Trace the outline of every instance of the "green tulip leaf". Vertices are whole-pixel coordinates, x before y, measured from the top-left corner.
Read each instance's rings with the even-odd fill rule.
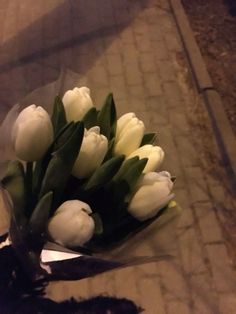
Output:
[[[26,222],[25,210],[26,202],[25,200],[26,194],[25,179],[24,168],[21,162],[17,161],[14,161],[10,162],[7,169],[6,176],[2,179],[2,183],[3,187],[7,190],[10,195],[13,202],[12,215],[14,216],[16,223],[19,227],[24,226]]]
[[[102,108],[98,115],[98,125],[100,126],[101,134],[105,135],[108,139],[112,139],[115,135],[116,127],[116,119],[117,121],[116,109],[112,93],[108,94],[108,95]]]
[[[114,203],[117,204],[117,207],[122,208],[125,206],[125,200],[127,195],[130,194],[136,185],[148,160],[147,158],[142,159],[140,160],[135,157],[131,159],[126,161],[126,165],[123,166],[124,168],[120,170],[120,174],[118,173],[117,175],[107,188],[107,193],[112,195],[114,199]]]
[[[95,226],[94,233],[94,235],[102,235],[103,231],[103,223],[101,218],[99,214],[97,213],[92,213],[91,216],[93,218]]]
[[[113,138],[113,139],[109,141],[108,145],[108,149],[103,161],[103,163],[108,160],[112,158],[113,148],[114,148],[115,138]]]
[[[52,157],[52,153],[57,150],[62,146],[64,145],[66,141],[70,138],[75,130],[75,124],[74,122],[70,122],[65,125],[58,133],[55,138],[52,144],[47,151],[42,159],[36,162],[36,163],[33,175],[33,192],[36,196],[39,193],[44,176],[49,163]]]
[[[131,167],[139,161],[139,157],[137,156],[136,156],[135,157],[128,159],[125,161],[124,162],[116,175],[114,176],[113,181],[117,181],[123,177]]]
[[[148,158],[144,158],[140,160],[139,160],[132,165],[123,176],[122,179],[128,183],[130,191],[132,191],[137,183],[148,161]]]
[[[50,215],[53,197],[53,193],[54,192],[50,191],[41,198],[35,208],[30,218],[28,227],[28,231],[30,235],[33,235],[38,237],[42,237],[45,233],[47,227],[48,221]]]
[[[56,96],[54,102],[52,117],[51,118],[54,131],[54,135],[58,134],[58,133],[66,124],[67,123],[65,109],[62,101],[60,97],[58,96]]]
[[[157,136],[157,134],[155,133],[147,133],[143,135],[142,141],[140,147],[145,145],[148,144],[154,144],[156,140]]]
[[[97,111],[95,107],[92,107],[85,115],[83,119],[81,120],[84,122],[84,126],[87,130],[88,129],[92,127],[97,125]]]
[[[53,206],[55,210],[55,207],[61,198],[63,192],[66,186],[66,184],[71,174],[73,166],[79,153],[83,138],[84,131],[84,127],[82,122],[76,122],[75,125],[74,131],[64,144],[60,149],[53,153],[53,155],[49,163],[43,180],[41,189],[40,193],[40,197],[41,197],[50,191],[54,191],[54,202]]]
[[[55,138],[53,143],[52,144],[51,149],[51,153],[56,151],[60,149],[68,140],[71,137],[75,130],[76,126],[75,122],[71,121],[73,122],[68,123],[63,127]]]
[[[91,190],[95,188],[102,187],[100,186],[104,185],[110,181],[120,168],[124,160],[125,156],[122,155],[114,157],[107,161],[98,168],[97,169],[88,181],[86,185],[85,186],[85,190]]]

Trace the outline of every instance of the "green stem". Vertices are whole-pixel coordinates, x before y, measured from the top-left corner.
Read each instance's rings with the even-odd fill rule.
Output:
[[[26,173],[25,177],[26,187],[26,196],[27,204],[26,213],[28,217],[31,215],[32,207],[31,209],[32,203],[32,196],[33,198],[32,192],[33,174],[33,162],[27,162],[26,165]]]

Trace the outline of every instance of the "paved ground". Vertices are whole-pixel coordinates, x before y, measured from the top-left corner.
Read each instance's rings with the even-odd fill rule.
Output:
[[[86,84],[91,88],[95,104],[100,104],[107,93],[112,89],[120,113],[135,111],[139,117],[143,119],[150,131],[157,131],[159,135],[159,142],[166,152],[166,159],[163,167],[178,177],[176,185],[176,199],[184,210],[175,230],[165,230],[164,236],[158,233],[144,243],[134,247],[133,252],[137,254],[156,254],[162,249],[176,256],[174,260],[152,263],[106,274],[87,280],[66,283],[58,282],[50,285],[46,293],[57,301],[71,296],[83,298],[101,294],[130,298],[145,309],[145,313],[170,314],[201,314],[216,313],[231,314],[235,313],[236,303],[236,274],[233,269],[221,223],[225,221],[222,212],[235,206],[227,190],[226,178],[218,167],[218,153],[211,132],[210,125],[201,100],[195,91],[187,65],[185,55],[169,5],[167,0],[76,0],[65,1],[59,0],[13,0],[0,2],[0,99],[3,112],[28,92],[57,78],[61,67],[65,66],[81,74],[81,85]]]

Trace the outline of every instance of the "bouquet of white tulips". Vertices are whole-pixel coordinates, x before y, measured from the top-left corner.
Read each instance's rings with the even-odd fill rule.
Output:
[[[10,129],[10,139],[9,146],[15,159],[9,162],[1,182],[2,186],[8,193],[7,199],[11,209],[11,220],[10,237],[14,245],[22,244],[30,253],[36,265],[39,261],[39,257],[44,246],[49,240],[64,247],[82,252],[85,249],[101,251],[124,242],[129,237],[141,230],[162,215],[169,206],[174,196],[172,192],[174,178],[166,171],[157,172],[164,158],[164,153],[161,147],[155,145],[156,133],[145,133],[144,123],[136,117],[135,113],[127,113],[118,118],[113,95],[109,93],[100,111],[95,107],[90,96],[90,90],[86,87],[76,87],[65,92],[62,98],[56,96],[53,106],[53,111],[51,115],[43,108],[34,104],[26,107],[17,114]]]

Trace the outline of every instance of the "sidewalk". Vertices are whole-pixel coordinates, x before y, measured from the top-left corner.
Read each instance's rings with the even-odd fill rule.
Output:
[[[5,111],[28,92],[57,78],[61,67],[65,66],[81,74],[81,84],[90,87],[95,104],[101,104],[108,92],[113,91],[119,114],[133,110],[145,123],[148,130],[158,132],[158,141],[166,153],[166,158],[163,167],[177,177],[175,192],[177,201],[184,210],[179,222],[171,249],[176,255],[175,261],[163,261],[109,273],[87,280],[76,282],[54,282],[48,287],[47,295],[57,301],[71,297],[84,298],[101,294],[130,298],[142,307],[149,314],[234,314],[236,306],[236,273],[233,269],[224,231],[221,226],[224,221],[223,211],[232,210],[235,205],[228,193],[225,174],[218,166],[218,152],[211,130],[211,126],[202,101],[196,91],[168,0],[103,0],[97,1],[79,0],[75,1],[49,0],[34,1],[28,0],[12,0],[0,5],[0,45],[0,101]],[[158,249],[153,238],[143,247],[137,249],[139,254],[154,254]]]

